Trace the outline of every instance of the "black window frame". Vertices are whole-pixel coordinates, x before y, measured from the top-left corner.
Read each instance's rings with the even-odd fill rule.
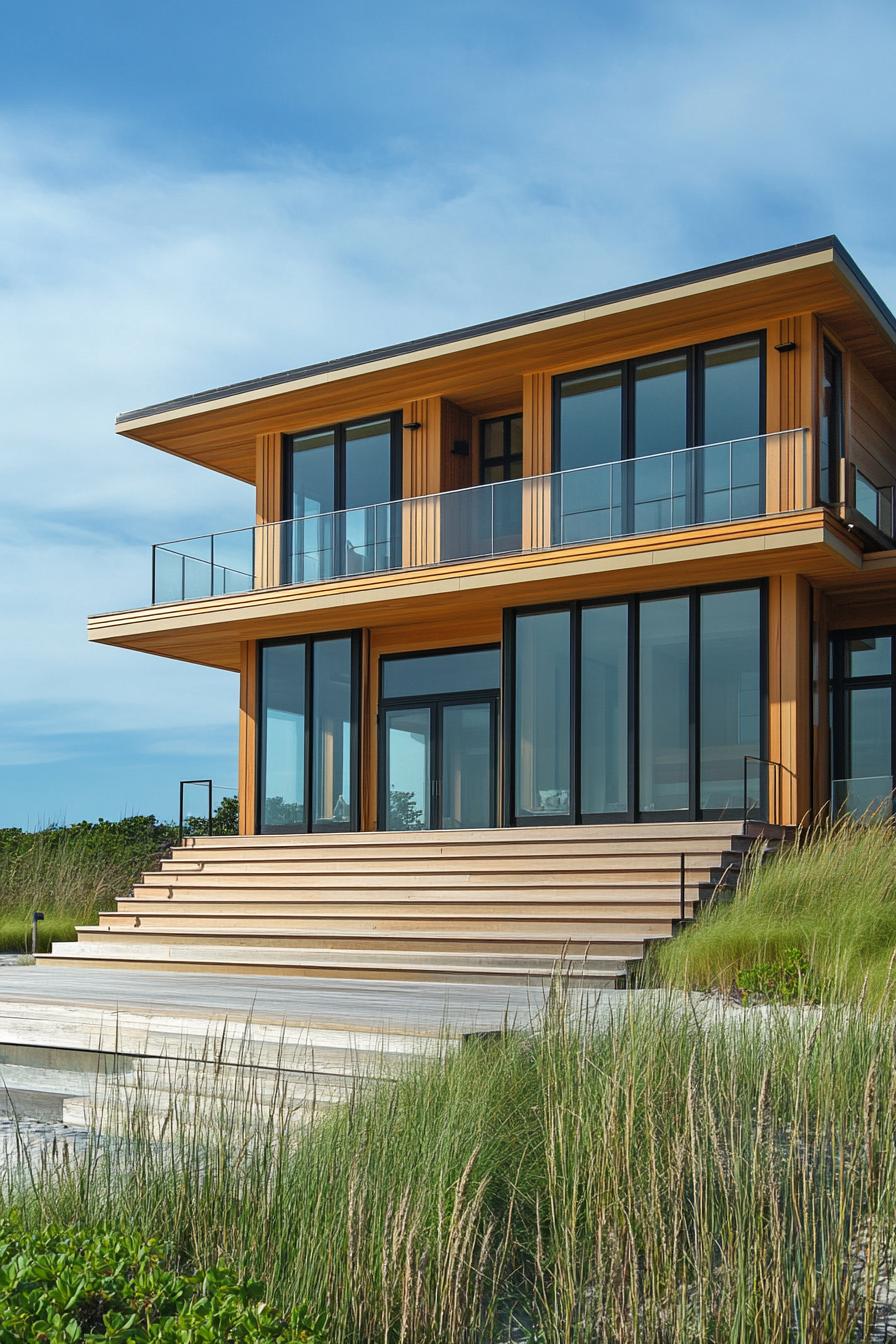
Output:
[[[889,689],[891,696],[891,739],[890,746],[891,776],[896,777],[896,624],[843,629],[830,632],[830,770],[829,793],[832,806],[834,781],[850,778],[847,772],[847,719],[846,708],[849,690],[858,689]],[[891,669],[889,674],[853,675],[847,674],[846,651],[849,641],[864,638],[889,638],[891,642]]]
[[[430,765],[430,819],[437,815],[442,822],[442,802],[440,792],[442,769],[442,737],[440,713],[442,705],[490,704],[490,821],[487,830],[498,827],[501,808],[498,792],[502,774],[500,755],[502,738],[501,723],[501,708],[503,688],[504,662],[501,643],[491,641],[483,644],[452,646],[382,654],[378,660],[377,742],[377,830],[387,831],[387,765],[386,720],[388,710],[407,708],[428,708],[436,717],[433,732],[433,753]],[[443,692],[429,693],[423,690],[414,695],[385,697],[383,692],[385,665],[392,659],[412,659],[487,650],[497,652],[499,657],[499,682],[497,687],[457,692]],[[395,831],[395,835],[416,833]],[[440,829],[432,824],[427,830]]]
[[[372,414],[345,421],[306,428],[283,435],[281,439],[281,522],[298,521],[286,510],[291,508],[293,489],[294,446],[298,440],[317,434],[334,434],[334,475],[334,515],[346,511],[347,458],[346,445],[347,430],[388,420],[390,427],[390,496],[384,503],[394,503],[402,498],[403,438],[403,416],[401,411],[390,411],[379,414]],[[400,529],[393,527],[390,536],[390,567],[395,568],[400,552]],[[343,528],[337,528],[334,537],[334,557],[344,557],[345,552]],[[289,584],[293,582],[288,572],[288,546],[281,546],[282,584]],[[334,577],[342,577],[345,571],[344,566],[334,564]]]
[[[613,461],[650,461],[649,455],[639,459],[635,455],[636,432],[636,371],[639,365],[684,356],[686,361],[686,442],[684,450],[708,446],[703,439],[705,419],[705,359],[707,353],[726,346],[756,340],[759,346],[759,428],[755,437],[761,439],[767,434],[767,332],[765,327],[709,341],[631,357],[625,360],[567,370],[552,377],[552,433],[551,472],[563,471],[561,464],[561,391],[563,380],[618,370],[621,374],[621,455]],[[688,478],[688,520],[684,527],[704,522],[702,463],[696,456],[690,459]],[[764,513],[766,498],[765,449],[760,455],[759,487],[759,514]],[[634,528],[634,501],[628,497],[624,503],[625,529],[621,535],[633,534]],[[552,511],[554,536],[559,536],[557,513]]]
[[[256,652],[256,742],[255,759],[256,779],[255,824],[257,834],[298,834],[321,833],[343,834],[360,830],[361,802],[360,752],[361,686],[361,631],[356,629],[325,633],[283,637],[258,641]],[[272,825],[263,821],[266,754],[266,736],[263,717],[263,652],[266,647],[302,644],[305,649],[304,748],[304,782],[305,812],[304,825]],[[350,639],[350,656],[351,678],[350,703],[351,726],[350,749],[351,794],[348,824],[313,821],[313,770],[314,644]]]
[[[740,811],[700,808],[700,596],[708,594],[755,589],[759,591],[760,729],[760,758],[767,758],[769,737],[768,580],[760,578],[719,584],[691,586],[505,609],[503,630],[502,721],[504,776],[502,825],[524,827],[741,819]],[[567,816],[517,817],[515,802],[515,696],[516,620],[518,616],[559,611],[570,611],[570,808]],[[639,807],[640,739],[640,613],[642,603],[683,596],[689,598],[689,808],[673,812],[641,811]],[[581,812],[581,614],[584,609],[620,605],[628,606],[628,677],[627,710],[628,758],[628,807],[625,812],[589,813]],[[767,789],[761,786],[760,815],[766,811]]]
[[[523,456],[522,445],[517,453],[511,450],[512,422],[519,421],[522,425],[522,412],[518,411],[498,416],[489,417],[479,421],[479,484],[494,484],[485,480],[485,467],[501,464],[504,474],[502,480],[509,480],[508,469],[515,463],[522,465]],[[487,427],[499,423],[503,425],[503,449],[501,454],[485,458],[484,447]]]

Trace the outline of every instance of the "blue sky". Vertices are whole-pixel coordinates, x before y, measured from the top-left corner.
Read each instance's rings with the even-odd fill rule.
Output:
[[[151,542],[251,522],[249,489],[113,435],[114,413],[179,394],[837,231],[890,305],[896,304],[896,125],[891,110],[896,11],[890,0],[843,3],[552,3],[356,4],[158,0],[144,6],[36,1],[4,8],[0,64],[0,623],[0,826],[142,811],[173,815],[178,778],[211,775],[223,785],[235,782],[236,680],[232,675],[86,644],[86,613],[135,606],[148,599]]]

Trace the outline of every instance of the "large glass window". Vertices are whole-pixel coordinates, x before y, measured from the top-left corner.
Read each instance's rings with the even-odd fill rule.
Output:
[[[517,620],[515,640],[516,662],[514,684],[515,728],[514,783],[516,817],[521,819],[542,818],[569,819],[571,806],[570,749],[571,669],[570,656],[571,611],[562,610],[521,615]]]
[[[642,602],[640,607],[639,692],[639,805],[641,813],[687,813],[689,806],[690,778],[690,655],[689,636],[690,604],[687,596]]]
[[[892,814],[896,767],[896,669],[894,665],[894,632],[890,630],[859,631],[833,636],[831,649],[832,767],[832,803],[835,813],[847,811],[858,817],[872,813]]]
[[[345,826],[351,815],[352,787],[353,715],[351,638],[315,642],[313,649],[313,716],[312,745],[314,822]]]
[[[261,702],[260,725],[262,737],[260,795],[260,828],[288,828],[300,830],[305,828],[305,712],[306,704],[305,681],[305,644],[285,644],[264,646],[261,655]]]
[[[258,823],[261,831],[347,830],[357,826],[357,728],[355,711],[358,669],[357,640],[353,636],[277,642],[261,645],[259,660],[259,717],[260,753]]]
[[[843,453],[842,359],[840,351],[826,340],[823,346],[822,394],[820,426],[819,487],[820,497],[823,502],[836,503],[840,497],[840,463]]]
[[[292,520],[284,526],[285,542],[284,564],[289,582],[308,582],[348,573],[370,572],[389,567],[391,557],[392,511],[388,503],[398,495],[399,426],[397,415],[292,436],[286,450],[285,518]]]
[[[554,505],[554,535],[561,543],[662,530],[700,522],[758,515],[763,508],[764,420],[762,381],[763,341],[754,335],[631,361],[611,367],[561,376],[555,380],[556,443],[554,469],[591,468],[561,482]]]
[[[702,431],[699,436],[706,448],[699,456],[703,521],[715,521],[759,515],[761,509],[764,456],[760,439],[764,419],[761,402],[761,341],[755,337],[706,347],[702,351]]]
[[[629,808],[629,727],[628,714],[629,692],[629,611],[627,603],[584,608],[581,615],[580,664],[581,710],[581,811],[583,815],[627,814]]]
[[[514,769],[515,820],[518,824],[556,814],[558,820],[669,819],[743,815],[744,759],[765,753],[763,596],[761,586],[692,590],[682,594],[570,605],[562,610],[522,612],[515,617],[509,652],[516,696],[509,753]],[[748,809],[753,816],[766,798],[754,767],[749,773]]]
[[[496,647],[488,647],[441,651],[433,653],[389,656],[382,659],[382,694],[384,699],[416,698],[453,693],[475,692],[481,690],[497,690],[500,683],[500,652]]]
[[[760,595],[756,588],[702,594],[700,598],[700,806],[702,810],[725,813],[743,810],[744,758],[761,756]],[[748,809],[754,811],[761,802],[758,771],[761,767],[754,760],[753,769],[747,768]]]

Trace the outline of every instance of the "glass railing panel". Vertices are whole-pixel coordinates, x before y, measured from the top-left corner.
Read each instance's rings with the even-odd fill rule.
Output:
[[[877,485],[857,468],[855,472],[855,488],[854,501],[856,511],[860,514],[888,537],[894,538],[894,484]]]
[[[831,793],[833,815],[850,815],[859,820],[875,820],[888,819],[894,815],[894,780],[892,776],[871,776],[832,780]]]
[[[808,437],[802,429],[530,477],[304,517],[212,536],[160,544],[154,548],[153,602],[187,600],[284,585],[301,585],[348,577],[667,531],[807,507],[811,472],[807,463]],[[880,528],[890,530],[893,524],[893,491],[882,491],[857,475],[857,503]]]

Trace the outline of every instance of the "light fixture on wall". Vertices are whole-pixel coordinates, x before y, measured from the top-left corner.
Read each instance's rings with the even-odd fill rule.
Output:
[[[797,343],[794,341],[779,343],[775,345],[775,350],[780,353],[785,353],[793,351],[797,348]]]
[[[418,431],[422,426],[422,422],[416,421],[405,423],[403,423],[402,428],[406,431]]]
[[[470,445],[468,440],[456,439],[453,443],[451,451],[453,455],[461,457],[467,457],[470,453]]]

